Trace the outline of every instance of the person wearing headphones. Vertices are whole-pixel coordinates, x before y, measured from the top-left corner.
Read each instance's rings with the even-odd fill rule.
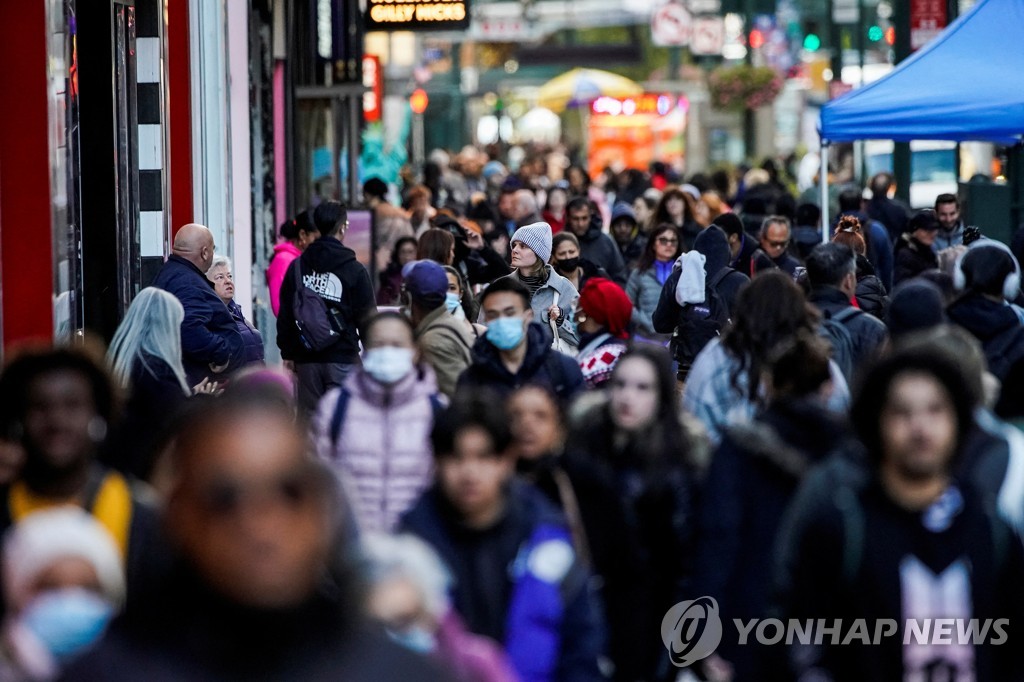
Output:
[[[982,343],[989,369],[1000,381],[1004,381],[1013,365],[1024,361],[1024,324],[1012,303],[1020,296],[1021,277],[1019,264],[1007,246],[991,239],[982,239],[972,243],[958,261],[954,274],[954,287],[962,293],[948,308],[947,312],[951,321],[966,329]]]

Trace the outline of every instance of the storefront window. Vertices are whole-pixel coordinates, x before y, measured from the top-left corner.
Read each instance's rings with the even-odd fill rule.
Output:
[[[50,152],[54,273],[53,290],[55,339],[66,339],[83,328],[83,287],[81,255],[81,210],[79,176],[78,98],[76,9],[74,0],[47,0],[47,66],[50,125]]]

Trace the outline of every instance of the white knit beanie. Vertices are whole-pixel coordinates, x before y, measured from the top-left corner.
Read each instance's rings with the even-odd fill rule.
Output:
[[[552,248],[552,231],[550,225],[545,222],[537,222],[520,228],[515,231],[510,240],[510,244],[518,241],[533,250],[542,262],[546,263],[550,260]]]
[[[89,514],[77,507],[64,506],[33,512],[9,530],[5,539],[3,557],[4,589],[8,604],[16,610],[23,608],[31,597],[30,591],[39,574],[61,559],[72,557],[85,560],[94,567],[105,597],[117,606],[124,600],[125,578],[119,551],[107,530]]]

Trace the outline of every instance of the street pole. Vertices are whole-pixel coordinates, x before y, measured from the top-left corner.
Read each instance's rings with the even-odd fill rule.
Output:
[[[413,126],[412,130],[413,138],[413,162],[417,177],[422,179],[422,174],[425,158],[424,122],[422,113],[413,113]]]
[[[743,118],[743,126],[745,158],[753,164],[756,151],[756,143],[755,114],[753,110],[748,107],[744,107]],[[744,0],[745,27],[747,38],[747,48],[744,62],[748,65],[753,65],[753,48],[750,44],[749,36],[754,27],[754,0]]]
[[[896,197],[909,204],[910,200],[911,168],[911,155],[909,142],[898,142],[894,144],[893,161],[893,172],[896,184]],[[894,13],[895,41],[894,47],[895,61],[897,65],[911,54],[909,2],[898,6]]]

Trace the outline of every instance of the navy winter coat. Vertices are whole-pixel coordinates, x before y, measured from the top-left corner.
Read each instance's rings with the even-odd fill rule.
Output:
[[[215,292],[213,285],[193,263],[177,255],[171,255],[160,271],[153,285],[174,295],[183,304],[185,315],[181,328],[183,362],[189,385],[193,386],[206,377],[213,379],[223,376],[244,364],[244,343],[231,313]],[[218,375],[211,370],[211,365],[221,366],[226,364],[226,369]]]
[[[260,363],[264,362],[264,348],[261,333],[249,321],[245,319],[240,305],[233,300],[227,306],[234,319],[238,330],[242,337],[244,344],[244,354],[245,364]]]
[[[541,385],[555,393],[562,401],[567,402],[585,387],[581,370],[574,359],[550,349],[553,339],[549,330],[537,323],[531,323],[527,330],[527,352],[522,365],[517,373],[512,375],[502,362],[497,348],[487,340],[486,335],[479,338],[472,349],[472,364],[459,376],[456,392],[473,387],[485,387],[494,391],[503,399],[520,387],[526,385]]]

